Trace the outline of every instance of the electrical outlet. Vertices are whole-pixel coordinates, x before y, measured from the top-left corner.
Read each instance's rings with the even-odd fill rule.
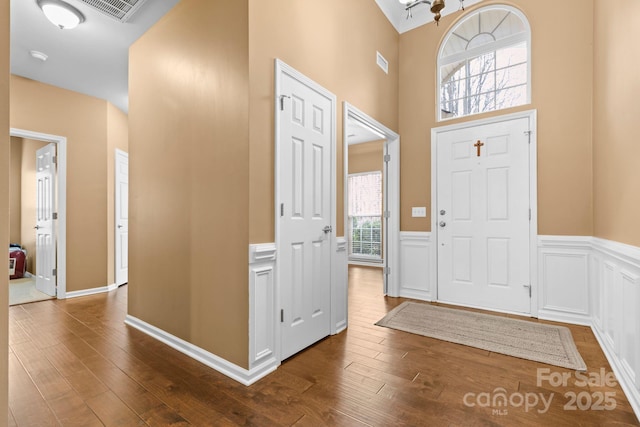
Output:
[[[412,207],[412,217],[426,217],[426,207]]]

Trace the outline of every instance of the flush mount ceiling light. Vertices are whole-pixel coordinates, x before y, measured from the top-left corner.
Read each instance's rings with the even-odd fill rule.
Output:
[[[48,20],[61,29],[72,29],[76,27],[85,20],[84,15],[79,10],[67,3],[60,0],[37,0],[37,4],[41,9]]]
[[[427,0],[399,0],[400,3],[404,5],[407,12],[407,19],[413,16],[412,13],[412,9],[416,6],[420,4],[426,4],[430,5],[430,10],[434,15],[434,19],[437,25],[441,17],[441,13],[440,13],[445,6],[444,0],[435,0],[431,1]],[[462,10],[464,10],[464,5],[463,0],[459,0],[461,5]]]

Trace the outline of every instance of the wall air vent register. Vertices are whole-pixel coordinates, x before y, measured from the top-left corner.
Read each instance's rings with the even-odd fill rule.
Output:
[[[115,20],[123,23],[128,21],[131,17],[147,0],[78,0],[88,5],[94,9]]]

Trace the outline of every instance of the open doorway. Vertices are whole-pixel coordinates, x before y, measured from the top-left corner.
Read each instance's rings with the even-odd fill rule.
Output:
[[[38,133],[19,129],[11,129],[11,185],[10,208],[10,243],[9,254],[10,262],[9,304],[14,305],[54,298],[65,298],[66,294],[66,147],[66,138],[58,136]]]
[[[398,296],[399,268],[399,136],[395,133],[353,106],[344,102],[344,202],[345,236],[348,247],[349,264],[355,264],[382,268],[384,294]]]

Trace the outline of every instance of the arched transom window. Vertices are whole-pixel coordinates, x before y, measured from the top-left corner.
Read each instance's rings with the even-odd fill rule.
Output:
[[[519,10],[505,5],[493,5],[478,9],[464,18],[450,30],[442,43],[438,58],[439,80],[439,120],[470,115],[507,108],[530,103],[530,29],[527,20]]]

